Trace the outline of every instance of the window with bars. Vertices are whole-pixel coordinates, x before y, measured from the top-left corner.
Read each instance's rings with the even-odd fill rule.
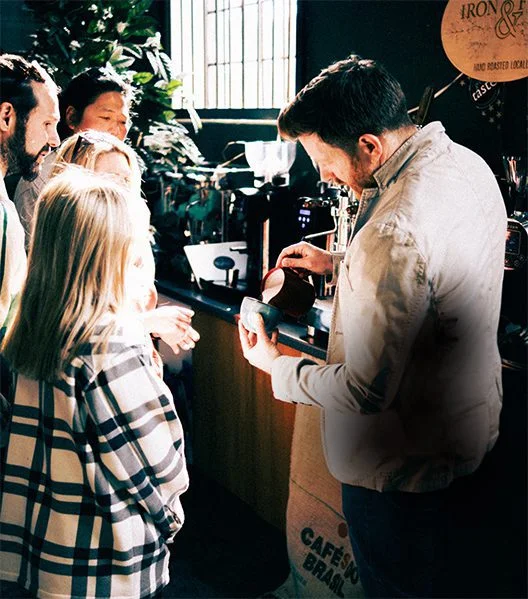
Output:
[[[185,94],[190,96],[195,108],[202,109],[233,108],[280,108],[294,96],[295,89],[296,5],[298,0],[171,0],[171,55],[176,69],[183,73]]]

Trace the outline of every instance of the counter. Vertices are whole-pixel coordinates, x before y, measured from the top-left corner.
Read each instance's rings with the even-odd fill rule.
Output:
[[[196,311],[192,323],[202,336],[192,353],[193,396],[192,405],[192,456],[193,466],[247,503],[258,515],[284,532],[292,572],[282,587],[280,596],[297,597],[327,597],[330,588],[335,590],[335,596],[364,597],[357,578],[345,521],[341,513],[341,485],[329,472],[325,462],[320,432],[320,410],[316,407],[292,404],[276,400],[273,396],[270,377],[249,364],[242,355],[235,316],[240,304],[219,301],[192,289],[173,283],[162,282],[158,285],[161,301],[175,300],[191,306]],[[294,322],[284,322],[279,327],[279,350],[285,355],[309,357],[320,364],[324,360],[325,349],[306,340],[306,327]],[[317,555],[306,541],[306,530],[313,532],[316,545],[323,538],[327,547],[333,547],[345,557],[336,568],[332,552]]]
[[[301,533],[307,527],[321,538],[350,554],[345,526],[340,513],[340,486],[327,470],[321,445],[318,408],[285,403],[274,399],[269,376],[252,367],[243,357],[235,323],[239,304],[215,300],[187,286],[161,280],[157,289],[168,298],[189,305],[195,310],[194,325],[202,336],[192,353],[192,465],[244,501],[263,519],[285,532],[292,571],[298,572],[308,584],[322,583],[315,570],[306,571],[307,556],[310,551]],[[503,371],[504,396],[499,439],[476,479],[481,486],[479,511],[482,517],[477,529],[482,536],[482,543],[501,567],[494,570],[486,583],[495,596],[504,595],[504,590],[525,588],[526,556],[526,491],[527,487],[526,390],[526,373],[505,367]],[[286,355],[299,356],[308,355],[318,361],[324,356],[324,348],[312,345],[305,340],[305,327],[288,322],[280,326],[279,349]],[[359,596],[361,592],[356,579],[353,587],[346,596]],[[304,591],[297,585],[287,596],[300,597]],[[325,558],[318,555],[318,568],[324,566]],[[326,587],[319,596],[329,596]]]
[[[189,306],[194,310],[193,325],[202,336],[191,354],[191,418],[187,428],[192,449],[191,456],[193,467],[218,483],[244,501],[264,520],[282,530],[286,530],[286,520],[293,435],[297,406],[276,400],[273,396],[270,377],[247,362],[242,353],[236,320],[240,305],[240,301],[220,301],[201,292],[197,288],[171,281],[162,280],[157,282],[161,303],[174,301]],[[279,327],[279,349],[284,355],[309,357],[317,361],[324,360],[325,348],[310,341],[306,334],[306,327],[294,322],[283,322]]]
[[[159,280],[156,285],[159,292],[187,304],[197,311],[201,311],[216,316],[229,323],[236,324],[235,316],[239,313],[240,302],[233,301],[220,301],[205,294],[194,285],[178,283],[166,280]],[[283,321],[279,326],[279,343],[318,359],[324,360],[326,356],[326,348],[324,344],[315,340],[307,335],[307,326],[291,321]]]

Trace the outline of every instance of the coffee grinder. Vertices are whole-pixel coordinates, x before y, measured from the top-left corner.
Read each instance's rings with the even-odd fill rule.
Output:
[[[248,256],[246,281],[240,281],[245,293],[257,297],[260,293],[260,282],[274,264],[280,250],[297,239],[288,237],[291,207],[291,195],[289,185],[289,171],[295,159],[296,144],[283,141],[254,141],[252,142],[236,142],[244,145],[246,159],[253,174],[252,184],[223,190],[222,207],[223,241],[244,240],[244,243],[235,245],[232,249]]]

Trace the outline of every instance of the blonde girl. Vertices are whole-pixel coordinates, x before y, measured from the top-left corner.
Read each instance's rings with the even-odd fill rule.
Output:
[[[52,170],[52,177],[61,172],[67,164],[76,164],[97,173],[104,173],[113,176],[116,181],[130,189],[136,194],[140,194],[141,175],[136,154],[131,147],[111,134],[93,130],[89,130],[75,134],[67,139],[58,150],[55,165]],[[162,339],[177,354],[181,349],[186,350],[192,349],[200,337],[197,331],[191,326],[193,311],[185,308],[174,306],[164,306],[156,309],[157,295],[154,283],[154,263],[151,248],[145,248],[144,258],[145,264],[149,266],[152,272],[151,284],[145,291],[145,297],[140,308],[144,313],[142,318],[149,333]]]
[[[2,492],[0,523],[0,578],[18,583],[35,595],[51,598],[152,597],[168,583],[168,545],[184,521],[180,496],[189,486],[184,456],[182,430],[169,389],[157,376],[152,363],[149,340],[135,309],[137,282],[142,280],[144,247],[148,242],[148,213],[142,199],[110,180],[70,167],[47,183],[38,201],[29,258],[28,274],[14,322],[2,344],[2,351],[16,373],[11,423],[5,465],[0,474]]]

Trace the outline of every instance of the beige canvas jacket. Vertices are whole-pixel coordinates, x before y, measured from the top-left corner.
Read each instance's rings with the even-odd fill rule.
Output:
[[[507,213],[493,173],[478,155],[451,141],[437,121],[416,132],[374,175],[378,187],[363,190],[355,230],[341,265],[334,305],[326,365],[316,365],[309,360],[282,356],[273,362],[272,383],[275,396],[285,401],[312,404],[322,408],[323,442],[329,469],[339,481],[378,490],[428,491],[446,487],[453,478],[474,471],[497,438],[502,396],[501,367],[496,338],[501,298]]]

